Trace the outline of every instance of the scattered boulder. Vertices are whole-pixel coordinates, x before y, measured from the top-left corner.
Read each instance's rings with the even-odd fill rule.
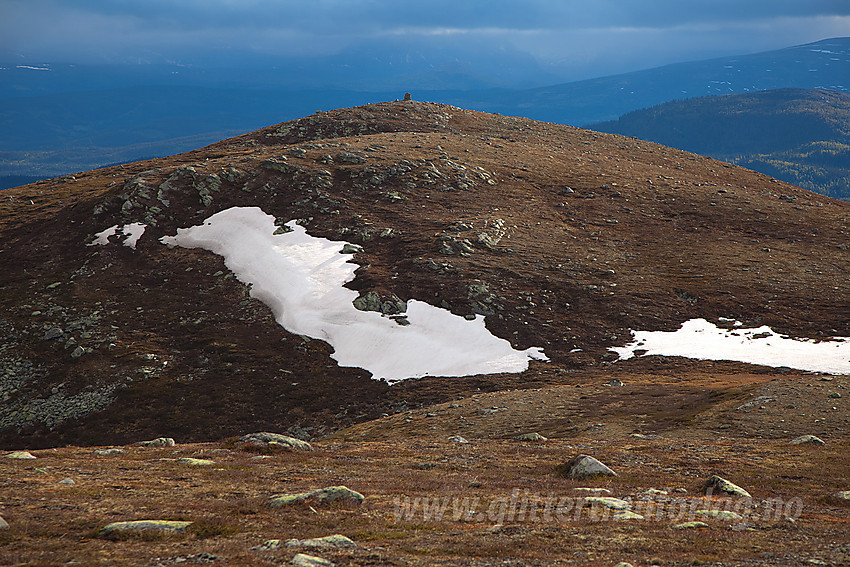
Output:
[[[177,460],[178,463],[184,464],[192,466],[210,466],[215,464],[215,461],[206,459],[202,459],[185,457]]]
[[[125,450],[121,448],[103,448],[94,450],[94,455],[99,456],[105,456],[121,454],[125,453]]]
[[[355,254],[359,253],[363,251],[363,247],[356,244],[346,243],[343,247],[340,253],[343,254]]]
[[[64,336],[64,333],[61,327],[54,327],[45,332],[43,339],[46,340],[53,340],[58,339]]]
[[[36,459],[36,457],[30,453],[26,451],[14,451],[14,452],[6,454],[4,458],[28,460],[29,459]]]
[[[361,311],[373,311],[378,312],[384,315],[396,315],[407,312],[407,303],[393,294],[383,299],[376,291],[369,291],[354,300],[353,304],[355,308]]]
[[[560,474],[569,478],[579,479],[590,478],[597,476],[619,476],[614,471],[593,457],[586,455],[578,455],[571,460],[556,467],[556,471]]]
[[[281,547],[281,539],[271,539],[266,541],[262,544],[258,546],[251,547],[250,550],[253,551],[263,551],[276,550]]]
[[[531,432],[533,433],[528,433],[516,436],[514,439],[518,441],[541,442],[547,441],[549,439],[536,432]]]
[[[152,440],[146,441],[137,442],[135,445],[145,447],[171,447],[176,445],[176,444],[173,438],[160,437]]]
[[[366,163],[366,155],[361,152],[339,152],[333,157],[336,163],[347,165],[358,165]]]
[[[707,509],[709,510],[697,510],[693,513],[696,515],[708,517],[715,519],[724,520],[740,521],[744,519],[740,514],[731,511],[723,510]]]
[[[286,163],[286,156],[278,156],[276,157],[272,157],[262,162],[261,167],[281,172],[286,174],[295,172],[299,169],[297,166]]]
[[[803,444],[820,445],[825,445],[824,441],[818,437],[813,435],[803,435],[791,440],[788,444],[797,445]]]
[[[99,536],[112,536],[120,533],[135,532],[168,533],[184,533],[193,522],[187,521],[155,520],[140,520],[138,521],[130,521],[110,523],[101,529],[98,533]]]
[[[269,507],[282,507],[301,502],[309,502],[323,505],[327,505],[336,502],[344,504],[362,504],[365,498],[363,495],[344,486],[332,486],[303,493],[293,494],[284,494],[272,496],[269,501]]]
[[[706,495],[710,495],[715,493],[719,493],[747,498],[751,498],[751,495],[744,489],[717,475],[713,475],[703,484],[703,490]]]
[[[286,542],[286,547],[303,547],[326,548],[353,548],[358,546],[354,541],[347,537],[339,534],[332,535],[316,538],[304,539],[306,540],[291,539]]]
[[[467,439],[461,436],[457,435],[448,438],[448,441],[455,443],[462,444],[468,444],[469,442]]]
[[[581,493],[606,494],[610,494],[611,492],[610,490],[603,488],[577,487],[579,488],[573,488],[574,491]]]
[[[298,567],[333,567],[334,563],[322,558],[299,553],[294,556],[291,561],[291,564]]]
[[[311,444],[305,441],[292,437],[280,434],[268,432],[258,432],[245,435],[238,440],[244,450],[253,450],[308,451],[313,451]]]
[[[58,482],[58,484],[63,485],[74,485],[76,484],[74,480],[70,478],[66,478]]]
[[[612,517],[615,520],[645,520],[644,516],[631,511],[632,510],[619,510],[614,513]]]
[[[624,500],[612,497],[591,496],[584,499],[585,503],[600,505],[606,508],[614,510],[626,510],[630,508],[630,503]]]
[[[673,525],[672,528],[677,530],[690,529],[700,529],[707,528],[710,526],[704,522],[698,521],[689,521],[691,522],[686,522],[678,524]]]
[[[833,494],[834,498],[841,500],[850,501],[850,491],[840,491]]]
[[[8,523],[4,518],[0,517],[0,531],[10,529],[10,525]]]

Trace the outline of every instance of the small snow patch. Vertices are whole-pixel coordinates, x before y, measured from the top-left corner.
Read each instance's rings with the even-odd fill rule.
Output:
[[[619,355],[619,360],[627,360],[642,352],[642,356],[660,355],[665,356],[678,356],[703,360],[728,360],[774,367],[786,367],[808,371],[850,375],[850,338],[833,337],[832,339],[818,342],[812,340],[791,338],[777,334],[769,326],[747,329],[738,327],[732,330],[719,328],[705,319],[695,319],[684,322],[677,332],[651,331],[632,331],[633,341],[622,347],[608,348]]]
[[[135,249],[138,241],[145,232],[146,225],[139,223],[131,223],[121,227],[115,225],[95,234],[95,240],[86,246],[105,245],[109,244],[109,238],[120,234],[123,238],[123,245]]]

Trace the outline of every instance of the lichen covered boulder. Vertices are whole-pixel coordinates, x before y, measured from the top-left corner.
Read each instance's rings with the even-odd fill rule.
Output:
[[[361,494],[344,486],[332,486],[303,493],[289,494],[283,494],[272,496],[268,503],[270,507],[283,507],[302,502],[307,502],[312,504],[327,505],[334,503],[360,505],[366,498]]]
[[[569,461],[558,466],[556,470],[558,473],[569,478],[579,479],[590,478],[598,476],[618,476],[617,473],[593,457],[586,455],[578,455]]]
[[[245,435],[238,440],[243,449],[250,450],[273,451],[312,451],[313,449],[310,443],[296,438],[276,433],[266,432],[258,432]]]

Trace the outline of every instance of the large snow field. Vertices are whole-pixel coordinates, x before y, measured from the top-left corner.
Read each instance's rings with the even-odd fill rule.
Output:
[[[513,349],[508,341],[494,336],[485,328],[483,316],[469,320],[423,302],[410,299],[407,304],[407,326],[403,326],[377,312],[358,311],[352,304],[358,293],[342,286],[353,279],[357,265],[349,261],[352,256],[340,253],[346,243],[309,236],[304,228],[293,222],[286,224],[293,231],[276,235],[275,218],[255,207],[234,207],[210,216],[202,225],[178,230],[176,235],[161,238],[161,242],[189,248],[203,248],[223,256],[227,267],[243,282],[251,285],[251,295],[270,307],[279,323],[290,332],[326,341],[334,348],[333,358],[342,366],[365,368],[377,379],[383,378],[390,382],[421,376],[456,376],[525,371],[531,358],[546,360],[541,348],[531,348],[521,351]]]

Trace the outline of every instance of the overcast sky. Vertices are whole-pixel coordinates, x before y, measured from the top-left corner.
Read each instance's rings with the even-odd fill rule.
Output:
[[[646,68],[678,61],[757,52],[839,36],[850,36],[850,0],[354,0],[0,0],[0,62],[153,62],[201,63],[202,56],[226,51],[243,57],[337,53],[364,44],[414,45],[456,50],[460,58],[465,50],[500,49],[531,55],[542,65],[571,80]]]

